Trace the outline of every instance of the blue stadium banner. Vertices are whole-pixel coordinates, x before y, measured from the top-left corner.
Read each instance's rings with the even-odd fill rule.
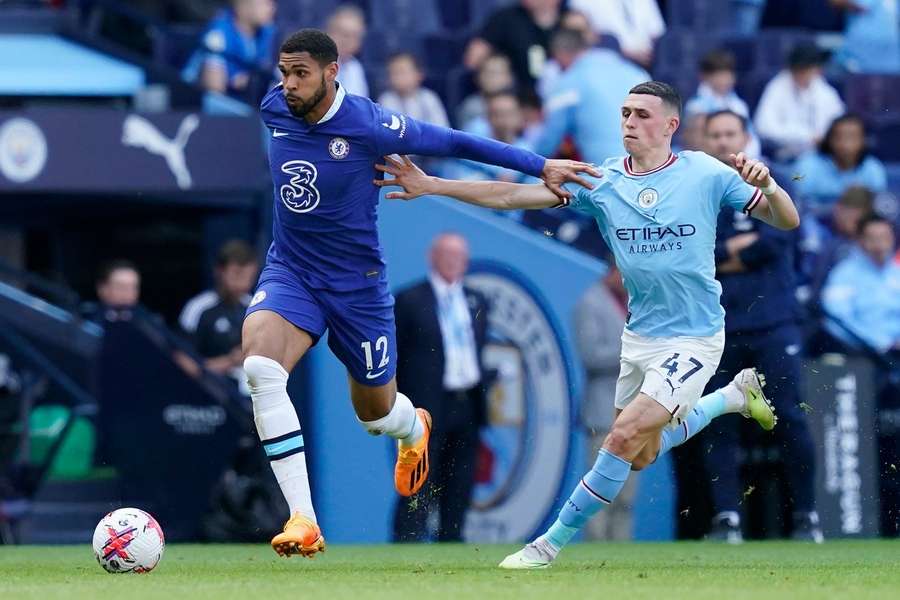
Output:
[[[189,194],[234,194],[264,190],[267,175],[261,125],[256,117],[218,116],[177,112],[149,115],[109,109],[65,107],[32,109],[21,111],[0,111],[0,192],[120,193]]]

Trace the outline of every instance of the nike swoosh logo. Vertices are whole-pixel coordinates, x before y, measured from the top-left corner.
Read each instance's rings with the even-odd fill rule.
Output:
[[[400,119],[396,115],[392,115],[390,124],[386,123],[382,123],[383,127],[385,127],[392,130],[396,130],[400,128],[401,124]]]
[[[272,136],[275,138],[283,137],[289,135],[289,133],[287,132],[280,132],[277,130],[273,130],[273,132]]]
[[[386,372],[386,369],[384,369],[376,373],[373,373],[369,372],[366,374],[366,378],[372,380],[370,379],[374,379],[378,377]]]

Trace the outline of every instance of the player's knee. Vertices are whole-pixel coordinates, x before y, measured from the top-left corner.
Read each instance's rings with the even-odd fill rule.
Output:
[[[243,368],[247,377],[248,383],[251,393],[259,393],[287,387],[288,374],[282,366],[276,361],[270,358],[258,355],[251,355],[246,358],[243,363]]]
[[[614,424],[603,445],[607,450],[620,457],[625,456],[631,453],[634,438],[637,432],[633,426]]]

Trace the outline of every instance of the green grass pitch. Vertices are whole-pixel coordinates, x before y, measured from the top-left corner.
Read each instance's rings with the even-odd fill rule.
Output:
[[[278,559],[266,545],[170,545],[156,571],[145,575],[109,575],[93,559],[90,546],[38,547],[0,546],[0,600],[86,600],[273,599],[371,599],[496,598],[570,600],[589,598],[676,600],[776,598],[900,599],[900,541],[830,541],[821,546],[783,542],[756,542],[737,547],[704,543],[577,544],[567,548],[556,564],[544,571],[512,572],[496,569],[496,564],[517,546],[454,545],[334,546],[315,560]]]

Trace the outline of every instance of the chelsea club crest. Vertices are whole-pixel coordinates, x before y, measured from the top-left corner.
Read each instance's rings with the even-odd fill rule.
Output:
[[[651,208],[659,201],[659,193],[654,188],[645,188],[638,194],[638,203],[641,208]]]
[[[341,137],[334,137],[329,143],[328,149],[331,157],[338,160],[346,158],[350,152],[349,142],[345,139]]]

